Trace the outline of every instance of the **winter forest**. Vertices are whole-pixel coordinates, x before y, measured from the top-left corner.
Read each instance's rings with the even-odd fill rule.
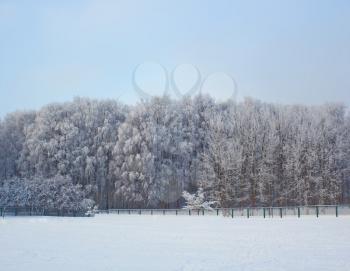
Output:
[[[86,209],[96,204],[100,209],[115,208],[178,208],[184,205],[183,192],[194,193],[202,190],[207,201],[215,201],[221,207],[274,206],[350,203],[350,119],[346,107],[340,104],[327,104],[319,106],[287,105],[271,104],[248,98],[241,102],[230,101],[223,103],[216,102],[208,96],[199,95],[192,98],[187,97],[175,101],[167,97],[160,97],[139,103],[135,106],[124,105],[112,100],[100,101],[77,97],[73,102],[50,104],[37,111],[10,113],[0,121],[0,206],[22,206],[47,207],[59,209]]]

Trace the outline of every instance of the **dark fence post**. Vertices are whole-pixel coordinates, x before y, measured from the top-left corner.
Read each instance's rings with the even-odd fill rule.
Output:
[[[319,208],[320,207],[316,206],[316,216],[318,219],[319,215]]]
[[[233,219],[234,216],[234,209],[231,209],[231,215]]]
[[[282,219],[282,208],[280,208],[280,216]]]
[[[219,214],[219,209],[217,209],[217,217]]]
[[[247,208],[247,217],[248,219],[250,214],[249,213],[249,208]]]
[[[263,217],[266,218],[266,210],[267,209],[263,208]]]
[[[298,209],[298,218],[300,218],[300,207],[298,207],[297,211]]]
[[[336,217],[338,217],[338,205],[336,205]]]
[[[205,210],[203,208],[202,213],[203,217],[205,214]]]
[[[178,210],[176,210],[176,215],[178,215]]]

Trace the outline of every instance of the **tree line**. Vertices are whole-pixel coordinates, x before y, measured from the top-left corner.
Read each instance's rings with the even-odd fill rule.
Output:
[[[216,102],[209,96],[199,95],[193,98],[185,97],[180,100],[173,100],[168,97],[156,97],[133,106],[125,105],[113,100],[95,100],[78,97],[71,102],[50,104],[36,111],[10,113],[0,121],[0,205],[26,206],[30,205],[41,206],[50,204],[56,208],[90,208],[93,200],[101,209],[112,208],[174,208],[184,206],[183,192],[194,193],[201,191],[205,200],[215,202],[221,207],[301,205],[350,203],[350,118],[343,104],[327,104],[316,106],[271,104],[248,98],[241,102],[228,101],[223,103]]]

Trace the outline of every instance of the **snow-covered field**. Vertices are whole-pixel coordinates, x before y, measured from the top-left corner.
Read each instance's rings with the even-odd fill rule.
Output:
[[[266,219],[260,218],[248,219],[244,218],[234,219],[221,217],[183,216],[98,215],[93,218],[16,217],[6,217],[0,220],[0,271],[30,271],[111,270],[162,270],[262,270],[266,271],[283,270],[301,270],[305,271],[316,270],[350,270],[350,217],[303,217],[299,219],[295,217]]]

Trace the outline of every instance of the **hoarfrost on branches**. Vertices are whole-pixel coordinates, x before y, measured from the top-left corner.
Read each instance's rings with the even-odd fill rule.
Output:
[[[110,100],[100,101],[76,97],[73,102],[49,104],[37,111],[11,113],[0,121],[0,200],[2,205],[14,204],[18,206],[29,204],[80,208],[79,204],[90,208],[90,200],[94,200],[100,209],[117,208],[180,208],[194,195],[200,200],[203,192],[204,198],[197,207],[210,208],[203,203],[215,202],[222,207],[301,205],[350,203],[350,119],[346,106],[339,104],[327,104],[318,106],[286,105],[271,104],[248,98],[239,103],[231,101],[217,103],[208,96],[199,95],[193,98],[187,97],[175,101],[167,97],[157,97],[134,106],[126,106]],[[66,201],[71,197],[78,199],[79,205]]]

